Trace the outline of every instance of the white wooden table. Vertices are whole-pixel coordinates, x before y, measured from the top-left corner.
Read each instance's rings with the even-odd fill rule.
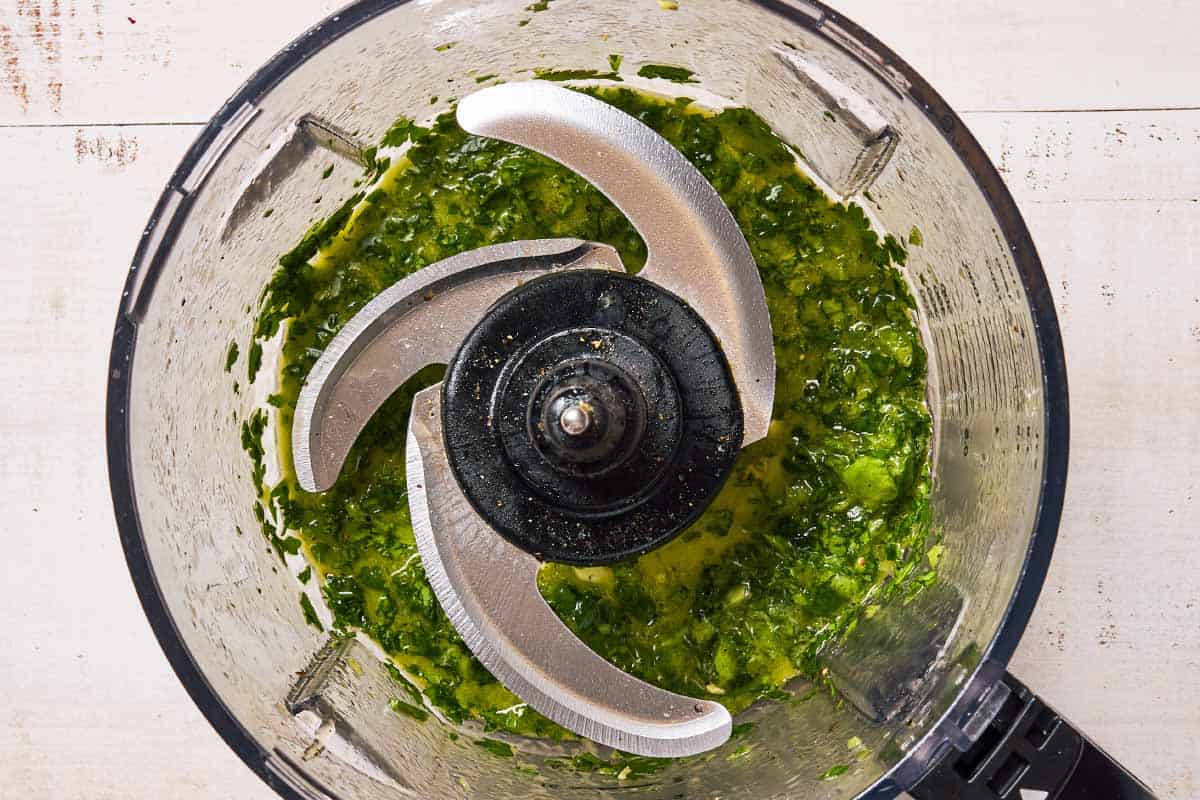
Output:
[[[1070,367],[1073,421],[1072,468],[1061,536],[1046,590],[1013,669],[1167,798],[1200,798],[1200,325],[1200,2],[1189,0],[839,0],[843,11],[896,48],[958,108],[1006,175],[1033,232],[1056,293]],[[3,510],[0,562],[0,798],[272,798],[206,724],[169,670],[135,600],[115,531],[106,480],[102,412],[109,338],[118,296],[136,239],[163,182],[202,123],[257,65],[337,4],[323,0],[148,2],[129,0],[0,0],[0,442],[0,506]]]

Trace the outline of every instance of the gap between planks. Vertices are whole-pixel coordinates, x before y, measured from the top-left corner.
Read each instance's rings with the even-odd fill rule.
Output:
[[[1200,106],[1156,106],[1134,107],[1130,107],[992,109],[954,109],[960,116],[971,115],[1006,115],[1045,114],[1081,115],[1112,113],[1149,113],[1194,112],[1200,111]],[[0,123],[0,130],[11,129],[101,128],[128,127],[198,127],[208,124],[208,120],[188,120],[181,121],[82,122],[24,123]]]
[[[89,129],[94,128],[145,127],[200,127],[208,123],[204,121],[164,121],[152,122],[136,121],[134,122],[108,122],[86,123],[63,122],[47,123],[0,123],[0,130],[50,129],[77,128]]]

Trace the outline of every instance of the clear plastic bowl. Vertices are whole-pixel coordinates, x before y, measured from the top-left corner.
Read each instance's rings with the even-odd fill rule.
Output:
[[[114,337],[108,406],[110,475],[121,534],[141,600],[169,659],[201,709],[239,755],[284,796],[305,798],[580,797],[620,794],[657,798],[893,796],[922,774],[934,754],[969,726],[983,691],[1002,671],[1030,614],[1048,564],[1065,485],[1067,422],[1065,367],[1049,289],[1027,231],[1001,179],[960,120],[919,76],[869,35],[822,5],[798,0],[687,0],[671,11],[655,3],[552,2],[539,12],[525,0],[364,0],[316,26],[264,66],[212,120],[171,179],[146,230],[131,270]],[[268,379],[235,396],[224,368],[228,343],[249,341],[254,306],[281,253],[353,193],[361,155],[400,114],[435,116],[476,86],[472,75],[529,80],[536,68],[606,68],[609,53],[621,53],[625,74],[645,63],[672,63],[694,71],[701,91],[754,109],[803,155],[805,165],[833,196],[862,204],[878,225],[902,238],[919,228],[923,246],[912,248],[907,268],[930,358],[929,403],[935,421],[933,515],[947,546],[938,586],[910,605],[887,609],[828,657],[842,694],[759,704],[744,716],[759,722],[746,737],[706,758],[627,781],[613,775],[546,769],[531,777],[431,720],[422,724],[387,708],[395,689],[379,659],[362,641],[331,642],[298,614],[296,582],[258,535],[239,423],[266,399]],[[848,759],[847,740],[861,738],[871,757]],[[526,743],[527,761],[565,749]],[[830,766],[850,760],[852,768],[835,780],[820,779]],[[321,183],[319,204],[313,190],[329,163],[348,162]],[[752,747],[752,757],[728,759],[739,744]],[[278,353],[266,348],[264,375]]]

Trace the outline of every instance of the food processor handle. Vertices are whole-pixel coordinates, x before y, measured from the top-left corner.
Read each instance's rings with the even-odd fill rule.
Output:
[[[917,800],[1154,800],[1151,790],[1053,710],[1011,674],[1006,673],[992,691],[985,705],[995,710],[995,714],[965,751],[950,746],[930,772],[907,792]]]

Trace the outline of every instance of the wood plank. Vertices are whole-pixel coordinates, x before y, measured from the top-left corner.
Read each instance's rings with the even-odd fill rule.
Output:
[[[1164,800],[1184,800],[1200,793],[1195,774],[1200,676],[1200,632],[1195,624],[1200,582],[1188,566],[1200,560],[1196,500],[1200,453],[1193,398],[1200,395],[1200,276],[1194,269],[1200,247],[1200,167],[1193,158],[1200,131],[1200,113],[1142,114],[972,114],[967,121],[1004,168],[1037,240],[1056,291],[1066,337],[1074,403],[1073,466],[1066,513],[1049,585],[1013,667],[1015,671],[1151,783]],[[196,131],[187,125],[130,127],[1,129],[0,151],[21,156],[0,199],[0,245],[10,256],[0,282],[0,367],[9,378],[0,385],[0,431],[10,454],[0,461],[0,480],[6,488],[7,557],[0,562],[0,578],[14,602],[0,606],[0,652],[0,685],[9,690],[0,718],[0,781],[25,795],[73,798],[272,797],[202,721],[162,658],[134,598],[116,537],[105,479],[102,409],[105,362],[117,299],[133,247],[160,186]]]
[[[916,68],[958,110],[1061,110],[1200,107],[1200,89],[1195,80],[1200,47],[1195,34],[1200,28],[1200,5],[1192,0],[1101,0],[1081,2],[1070,0],[918,0],[831,0],[831,4],[881,39]]]
[[[4,486],[3,557],[0,561],[0,579],[9,600],[0,606],[0,681],[6,698],[0,720],[0,796],[81,800],[178,797],[268,798],[273,796],[221,741],[189,699],[158,648],[134,594],[115,529],[107,485],[103,417],[107,357],[121,284],[142,228],[163,182],[196,132],[196,127],[0,129],[0,152],[20,155],[19,168],[6,170],[6,191],[0,194],[0,248],[7,256],[0,274],[0,373],[0,436],[6,451],[0,462],[0,486]]]
[[[1200,557],[1200,426],[1196,424],[1196,398],[1200,396],[1200,164],[1195,157],[1200,139],[1200,112],[1159,113],[972,115],[968,122],[1003,169],[1031,228],[1055,293],[1066,346],[1072,410],[1071,467],[1064,516],[1049,579],[1013,665],[1013,671],[1151,785],[1163,799],[1199,796],[1200,706],[1192,700],[1200,691],[1200,575],[1192,567]]]
[[[251,72],[309,27],[344,4],[333,0],[290,0],[284,4],[211,0],[202,3],[118,2],[111,0],[12,0],[0,5],[0,124],[183,122],[205,121],[230,96]]]
[[[0,7],[0,124],[78,123],[197,122],[206,120],[251,72],[298,34],[340,6],[332,0],[292,0],[286,3],[249,3],[227,0],[179,4],[102,0],[15,0]],[[834,4],[910,60],[957,108],[1003,110],[1200,106],[1200,87],[1194,79],[1198,48],[1194,33],[1200,29],[1200,5],[1190,0],[1165,0],[1137,5],[1130,0],[1098,0],[1087,4],[1033,0],[990,0],[967,4],[951,0],[843,0]]]

